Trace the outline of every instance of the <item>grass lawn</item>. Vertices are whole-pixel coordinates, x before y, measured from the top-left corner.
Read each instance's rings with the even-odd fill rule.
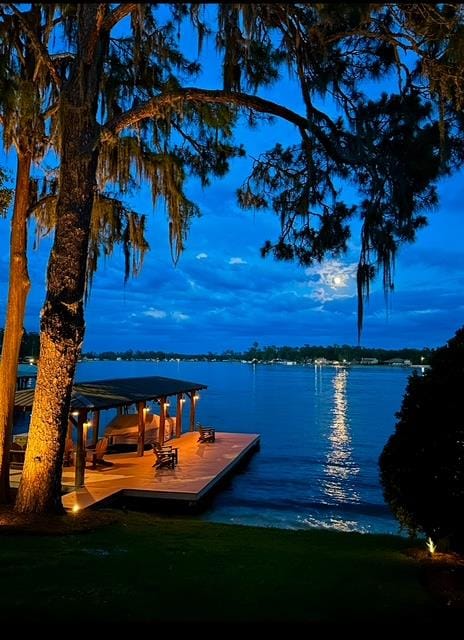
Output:
[[[150,514],[128,513],[118,515],[116,522],[89,532],[60,535],[38,535],[10,533],[0,537],[0,619],[27,622],[65,621],[81,623],[97,619],[99,623],[138,621],[293,621],[334,622],[424,620],[443,614],[422,584],[418,564],[404,553],[410,543],[400,537],[339,533],[319,530],[293,531],[213,524],[189,518],[158,517]]]

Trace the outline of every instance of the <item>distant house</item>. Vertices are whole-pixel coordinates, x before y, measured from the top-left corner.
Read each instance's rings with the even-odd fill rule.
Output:
[[[411,360],[407,359],[397,358],[392,358],[387,360],[386,361],[385,359],[384,364],[392,366],[411,366]]]
[[[360,363],[360,364],[365,365],[375,365],[379,363],[378,359],[376,358],[361,358]]]

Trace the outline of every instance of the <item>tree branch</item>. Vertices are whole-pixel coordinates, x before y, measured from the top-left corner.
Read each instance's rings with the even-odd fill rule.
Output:
[[[184,102],[219,104],[226,104],[253,109],[258,112],[279,117],[293,124],[301,130],[309,131],[317,138],[331,158],[341,163],[346,163],[348,160],[323,131],[308,119],[277,103],[249,94],[219,90],[211,90],[189,87],[172,92],[161,94],[145,102],[140,104],[112,119],[102,128],[100,140],[106,142],[125,129],[143,120],[160,117],[168,106],[180,109]]]
[[[108,15],[106,17],[102,25],[102,29],[108,32],[119,22],[127,15],[131,13],[137,9],[137,3],[122,3],[117,7]]]

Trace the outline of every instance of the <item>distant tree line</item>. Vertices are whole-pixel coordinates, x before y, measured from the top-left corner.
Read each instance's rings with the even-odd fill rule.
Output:
[[[324,358],[331,361],[349,362],[358,361],[364,358],[376,358],[380,362],[394,358],[409,360],[414,364],[427,363],[433,350],[429,348],[418,349],[406,348],[390,350],[386,349],[334,344],[330,346],[306,345],[300,347],[282,346],[260,346],[258,342],[254,342],[250,348],[244,351],[226,350],[221,353],[214,352],[190,354],[159,350],[135,350],[94,352],[90,351],[83,354],[83,358],[87,359],[110,360],[140,360],[151,359],[155,360],[184,359],[200,359],[206,361],[220,360],[224,361],[245,360],[265,362],[276,360],[294,361],[300,363],[311,362],[318,358]],[[29,357],[38,358],[40,343],[39,333],[24,331],[21,344],[20,359]],[[0,347],[3,341],[4,330],[0,327]]]
[[[37,359],[39,355],[40,345],[40,337],[38,332],[30,332],[24,331],[21,343],[19,358],[21,359],[25,358],[30,357]],[[0,327],[0,348],[3,343],[4,329]]]
[[[335,344],[330,346],[305,345],[301,347],[279,346],[260,346],[256,341],[248,350],[241,352],[228,349],[221,353],[212,353],[185,354],[178,352],[128,350],[123,352],[107,351],[98,353],[92,352],[83,353],[83,357],[87,359],[112,360],[132,360],[151,359],[158,360],[181,359],[200,359],[206,361],[220,360],[225,361],[243,360],[263,362],[270,362],[276,360],[292,361],[300,363],[306,363],[311,362],[318,358],[324,358],[331,361],[348,362],[359,361],[363,358],[376,358],[380,362],[395,358],[409,360],[414,364],[428,363],[432,350],[428,348],[420,349],[405,348],[392,350]]]

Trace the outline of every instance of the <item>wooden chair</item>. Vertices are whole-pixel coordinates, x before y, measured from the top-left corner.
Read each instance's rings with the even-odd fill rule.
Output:
[[[86,448],[86,461],[91,462],[93,470],[97,468],[97,466],[102,466],[106,467],[113,466],[113,463],[108,461],[104,460],[104,455],[106,454],[108,447],[108,437],[103,437],[99,439],[94,447],[92,446]]]
[[[166,445],[168,444],[161,445],[157,442],[153,443],[153,448],[157,450],[159,452],[163,454],[171,454],[173,455],[175,464],[179,463],[178,462],[178,447],[174,447],[171,445]]]
[[[153,449],[156,459],[153,465],[154,468],[169,468],[174,469],[177,459],[177,449],[175,453],[170,446],[166,447],[154,444]]]
[[[215,442],[215,429],[211,427],[199,427],[199,435],[198,442],[203,442],[201,443],[210,442]]]

